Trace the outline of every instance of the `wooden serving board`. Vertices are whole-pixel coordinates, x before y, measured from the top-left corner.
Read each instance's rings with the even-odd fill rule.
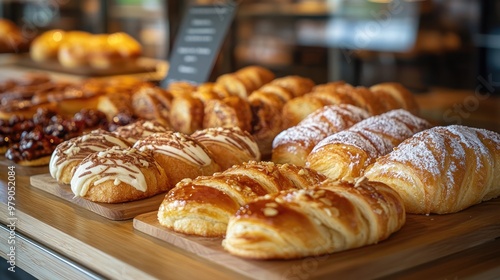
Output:
[[[185,235],[171,231],[160,225],[157,219],[157,211],[142,214],[134,218],[133,223],[135,229],[184,249],[202,257],[236,271],[248,277],[258,279],[301,279],[320,278],[361,279],[382,277],[414,267],[493,240],[500,237],[500,198],[477,205],[458,213],[445,215],[414,215],[408,214],[406,223],[401,230],[395,233],[386,240],[377,244],[332,254],[285,261],[281,260],[265,261],[250,260],[237,257],[225,252],[221,245],[222,238],[207,238]]]
[[[166,194],[160,194],[153,197],[131,202],[111,204],[112,203],[100,203],[94,202],[84,199],[81,197],[75,197],[69,185],[60,184],[48,174],[40,174],[29,177],[32,186],[39,189],[68,201],[85,209],[112,220],[124,220],[131,219],[140,214],[157,210],[162,201]]]

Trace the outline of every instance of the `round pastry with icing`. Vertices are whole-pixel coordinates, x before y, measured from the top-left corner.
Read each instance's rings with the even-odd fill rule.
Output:
[[[170,182],[173,186],[184,178],[194,178],[203,175],[211,175],[216,172],[220,171],[220,166],[214,160],[210,152],[203,146],[191,137],[182,133],[169,131],[171,132],[156,133],[136,142],[133,147],[140,151],[152,151],[157,162],[164,168]]]
[[[148,120],[139,120],[139,121],[123,126],[117,128],[113,133],[120,137],[124,138],[129,142],[133,144],[139,140],[148,136],[155,133],[164,132],[170,131],[169,128],[156,121]]]
[[[114,146],[114,147],[98,152],[91,154],[82,161],[77,167],[71,180],[71,191],[78,197],[82,197],[91,201],[107,203],[118,203],[138,200],[150,197],[169,190],[171,186],[164,170],[155,160],[151,151],[139,151],[131,147],[125,148]]]
[[[214,159],[220,166],[223,171],[235,165],[250,161],[260,161],[261,155],[258,145],[254,138],[251,134],[236,127],[219,127],[215,128],[209,128],[198,131],[190,135],[196,140],[210,151]]]
[[[65,184],[69,184],[76,167],[84,158],[93,153],[105,150],[114,146],[118,146],[124,148],[131,146],[127,141],[111,133],[101,129],[92,131],[88,134],[73,138],[58,145],[52,154],[49,165],[49,170],[52,177],[56,179],[60,183]]]

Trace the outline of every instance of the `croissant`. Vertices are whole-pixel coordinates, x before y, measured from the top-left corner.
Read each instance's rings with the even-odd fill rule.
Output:
[[[248,66],[237,71],[233,73],[230,73],[219,76],[216,80],[216,83],[223,86],[231,95],[237,96],[241,98],[246,100],[249,95],[255,90],[274,79],[274,74],[268,70],[264,68],[256,66]]]
[[[316,170],[332,179],[353,182],[358,178],[362,176],[365,169],[379,157],[389,153],[393,148],[406,139],[421,131],[430,127],[430,124],[425,120],[415,116],[403,109],[398,109],[377,116],[373,116],[354,125],[348,129],[331,135],[321,141],[316,145],[308,156],[306,162],[306,166]]]
[[[383,83],[375,85],[369,88],[363,87],[354,87],[341,81],[318,85],[313,88],[312,92],[307,94],[302,97],[292,100],[286,104],[283,109],[283,116],[285,127],[290,127],[297,124],[309,114],[323,106],[327,105],[342,104],[351,104],[363,108],[372,115],[376,115],[396,109],[405,109],[414,114],[418,114],[418,105],[412,94],[403,85],[396,83]]]
[[[150,151],[140,152],[130,147],[126,148],[116,146],[99,152],[91,154],[82,161],[77,167],[70,182],[72,191],[76,195],[95,202],[112,203],[118,203],[137,200],[153,196],[162,192],[166,192],[173,186],[169,184],[167,176],[162,167],[158,165]]]
[[[270,84],[279,86],[286,89],[291,92],[294,97],[298,97],[310,92],[315,85],[314,81],[308,78],[295,75],[285,76],[286,77],[277,78],[271,81]]]
[[[398,109],[399,108],[405,109],[413,114],[417,114],[419,110],[418,104],[413,96],[411,92],[402,85],[401,84],[392,82],[393,83],[381,83],[370,87],[369,89],[377,95],[391,95],[396,101],[399,105]]]
[[[154,133],[137,141],[132,147],[138,150],[143,151],[152,150],[154,158],[165,171],[168,177],[168,181],[173,186],[184,178],[194,178],[203,175],[211,175],[216,172],[220,171],[220,167],[213,159],[210,152],[203,146],[191,137],[182,133],[178,132],[167,131],[167,132]]]
[[[73,175],[75,168],[84,158],[93,153],[105,150],[116,145],[122,148],[130,147],[130,143],[123,139],[111,133],[101,129],[92,131],[89,133],[63,142],[57,146],[52,154],[49,165],[49,170],[52,177],[56,179],[60,183],[65,184],[69,184]]]
[[[250,106],[247,101],[238,96],[232,96],[219,100],[216,99],[207,101],[205,104],[204,109],[203,128],[218,127],[228,126],[232,127],[236,126],[246,131],[251,131],[252,112]]]
[[[126,140],[133,145],[137,141],[152,134],[160,132],[165,132],[170,131],[170,128],[156,121],[152,120],[140,120],[130,124],[118,127],[113,133],[113,134]]]
[[[316,144],[328,136],[340,131],[344,130],[361,121],[369,117],[368,112],[356,106],[345,104],[339,105],[331,105],[322,107],[309,115],[297,125],[289,128],[281,132],[274,138],[272,146],[272,161],[278,163],[291,163],[296,165],[305,166],[307,157]]]
[[[223,247],[230,253],[241,257],[257,259],[287,259],[314,256],[341,251],[377,243],[387,238],[403,226],[406,218],[403,202],[397,192],[382,183],[362,181],[355,185],[349,183],[327,180],[310,189],[292,190],[285,191],[278,194],[264,196],[243,206],[230,218],[225,237],[222,243]]]
[[[375,164],[366,171],[365,175],[369,180],[385,183],[397,191],[403,199],[408,213],[427,214],[433,213],[442,214],[458,212],[473,205],[500,196],[500,134],[487,130],[456,125],[443,127],[435,127],[417,134],[400,144],[390,153],[378,159]]]
[[[179,96],[173,99],[172,104],[172,109],[170,110],[169,119],[170,124],[174,130],[186,134],[191,134],[196,131],[203,128],[204,104],[200,99],[187,95],[183,96]]]
[[[253,136],[247,132],[242,130],[237,127],[219,127],[215,128],[209,128],[197,131],[192,134],[191,137],[210,151],[212,156],[216,163],[218,163],[222,170],[225,170],[235,165],[250,161],[260,161],[261,155],[259,148]]]
[[[151,120],[155,120],[161,123],[166,126],[169,126],[169,116],[171,108],[173,107],[172,102],[173,96],[168,92],[158,87],[145,83],[137,88],[132,94],[131,101],[132,108],[135,115],[142,119]]]
[[[184,180],[178,183],[172,190],[168,192],[158,210],[158,219],[161,225],[178,232],[203,236],[220,237],[224,235],[229,218],[243,205],[261,196],[289,189],[307,187],[323,181],[326,177],[312,170],[288,165],[279,165],[269,162],[249,162],[241,165],[237,165],[225,171],[209,176],[201,176],[191,180]]]
[[[296,125],[307,116],[313,112],[327,105],[350,104],[360,107],[364,104],[358,102],[351,96],[353,88],[352,86],[342,81],[332,82],[325,84],[317,85],[313,87],[312,92],[306,94],[300,97],[298,97],[286,103],[283,109],[284,128],[288,128]]]
[[[252,93],[248,99],[248,102],[252,111],[252,127],[251,131],[257,142],[260,150],[264,158],[269,158],[272,151],[272,142],[276,135],[282,131],[283,124],[282,122],[281,113],[284,103],[280,97],[271,93],[259,91]]]

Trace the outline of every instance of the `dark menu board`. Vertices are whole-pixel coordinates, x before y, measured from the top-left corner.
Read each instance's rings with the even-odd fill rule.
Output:
[[[162,86],[166,87],[171,83],[175,81],[184,81],[195,84],[206,82],[209,77],[223,41],[232,22],[236,8],[236,6],[229,4],[224,5],[201,5],[189,7],[186,14],[183,19],[171,54],[169,60],[169,70],[167,75],[162,82]]]

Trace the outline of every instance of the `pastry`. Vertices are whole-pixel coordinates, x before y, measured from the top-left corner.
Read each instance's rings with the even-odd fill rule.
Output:
[[[148,83],[141,83],[132,93],[131,104],[134,114],[141,119],[151,120],[155,120],[166,126],[170,126],[170,112],[172,108],[173,96],[167,91]]]
[[[421,131],[430,127],[430,124],[425,120],[415,116],[403,109],[398,109],[377,116],[373,116],[358,123],[347,129],[331,135],[321,141],[316,145],[308,156],[306,162],[306,166],[316,170],[330,178],[336,180],[343,180],[349,182],[353,182],[363,175],[364,170],[379,157],[389,153],[393,148],[406,139]]]
[[[269,162],[249,162],[244,164],[235,166],[225,171],[209,176],[201,176],[194,179],[182,180],[168,193],[159,208],[158,217],[160,224],[172,230],[183,233],[202,236],[219,237],[224,235],[230,217],[243,205],[263,195],[303,186],[302,184],[315,184],[326,178],[316,172],[303,168],[285,167],[281,169],[279,165]]]
[[[204,106],[203,102],[199,99],[188,95],[180,96],[173,99],[172,104],[169,116],[169,121],[173,130],[186,134],[191,134],[196,131],[203,128],[204,112]]]
[[[194,132],[191,136],[194,139],[210,151],[213,158],[220,166],[221,170],[225,170],[235,165],[250,161],[261,161],[261,154],[258,146],[253,136],[237,127],[218,127],[216,128],[208,128]]]
[[[251,131],[252,112],[249,103],[244,99],[238,96],[231,96],[220,100],[214,99],[206,102],[204,108],[203,128],[218,127],[228,126],[231,127],[238,127],[245,131]]]
[[[5,153],[6,158],[22,166],[41,166],[46,165],[50,162],[51,155],[56,146],[64,140],[55,136],[44,133],[43,128],[39,126],[35,126],[32,131],[24,131],[21,135],[18,143],[14,143],[9,147]]]
[[[322,107],[309,115],[297,125],[289,128],[281,132],[274,138],[272,146],[272,161],[278,163],[290,163],[301,166],[305,166],[307,157],[313,148],[322,140],[328,136],[340,131],[344,130],[361,121],[369,117],[369,113],[358,107],[347,104],[331,105]]]
[[[271,81],[270,84],[277,85],[290,91],[294,97],[298,97],[303,95],[311,91],[315,85],[314,81],[308,78],[295,75],[290,75],[292,76],[288,76],[277,78]]]
[[[355,185],[327,180],[310,189],[292,190],[273,195],[265,196],[249,203],[240,208],[235,215],[230,218],[225,238],[222,243],[223,247],[230,253],[240,257],[256,259],[288,259],[306,257],[313,257],[374,244],[386,239],[404,225],[406,219],[403,202],[397,193],[389,187],[381,183],[363,181]]]
[[[30,48],[30,56],[34,61],[38,62],[42,62],[57,58],[59,48],[64,39],[65,31],[57,29],[53,29],[45,32],[35,38],[32,42]]]
[[[392,82],[388,82],[386,83],[382,83],[371,86],[369,89],[376,94],[387,94],[393,96],[395,100],[399,103],[399,108],[405,109],[414,114],[418,114],[419,110],[418,104],[410,91],[400,84]]]
[[[252,126],[251,131],[257,142],[264,159],[270,158],[272,150],[272,142],[278,133],[280,133],[283,129],[283,125],[281,115],[283,106],[285,102],[278,96],[267,92],[259,91],[252,93],[248,99],[248,102],[252,111]]]
[[[52,154],[49,165],[49,170],[52,177],[56,179],[59,183],[66,184],[70,184],[75,168],[84,158],[93,153],[102,151],[115,146],[123,148],[129,147],[130,143],[105,130],[99,129],[98,130],[94,130],[87,134],[73,138],[58,145]]]
[[[225,74],[220,76],[216,79],[216,83],[222,86],[232,95],[237,96],[245,100],[246,100],[251,93],[270,81],[274,79],[274,74],[268,70],[264,68],[256,66],[249,66],[238,70],[232,73]]]
[[[80,197],[94,202],[113,203],[117,203],[133,201],[153,196],[160,193],[168,191],[171,187],[167,176],[162,167],[157,164],[151,151],[139,151],[133,148],[123,148],[115,146],[106,150],[94,153],[85,158],[77,167],[71,180],[71,189],[75,196]]]
[[[155,133],[148,136],[137,141],[133,147],[140,151],[144,151],[151,150],[154,154],[155,160],[164,168],[170,183],[173,186],[184,178],[194,178],[203,175],[211,175],[216,172],[220,171],[220,167],[213,159],[209,151],[190,136],[177,132],[168,131],[166,132]]]
[[[162,124],[158,122],[150,120],[140,120],[124,126],[119,127],[113,131],[114,134],[124,139],[130,143],[133,144],[139,140],[144,138],[152,134],[160,132],[166,132],[171,130]]]
[[[457,125],[431,128],[415,135],[399,145],[390,153],[378,159],[364,174],[369,180],[385,183],[399,193],[403,199],[407,212],[418,214],[443,214],[457,212],[484,201],[500,196],[500,134],[487,130]]]
[[[88,53],[93,50],[89,47],[89,43],[93,35],[89,33],[81,31],[68,31],[64,33],[62,42],[59,45],[57,52],[57,58],[60,64],[65,67],[72,68],[83,67],[87,66],[88,61]]]

